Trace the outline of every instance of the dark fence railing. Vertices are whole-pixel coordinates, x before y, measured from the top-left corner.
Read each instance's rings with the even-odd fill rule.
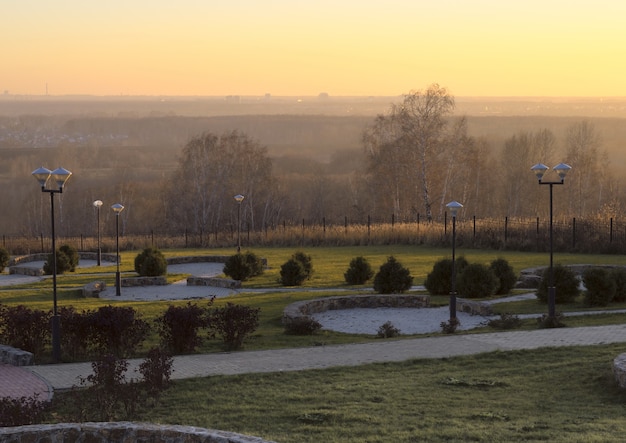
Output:
[[[282,223],[253,230],[242,223],[240,234],[242,248],[259,246],[329,246],[403,244],[421,244],[435,246],[446,246],[450,244],[452,219],[445,213],[441,220],[425,221],[418,216],[414,221],[399,221],[393,214],[389,220],[374,220],[369,216],[362,222],[354,222],[345,217],[339,220],[329,220],[325,218],[315,222],[304,220],[286,220]],[[537,218],[517,218],[481,219],[474,216],[457,218],[457,247],[545,252],[549,250],[549,220]],[[598,219],[590,220],[572,218],[553,220],[554,250],[560,252],[607,253],[626,253],[626,222],[619,222],[612,218],[605,220]],[[237,246],[237,229],[231,229],[209,232],[198,232],[190,230],[170,231],[125,232],[120,235],[120,248],[124,250],[139,249],[150,246],[163,249],[172,248],[204,248]],[[37,236],[3,235],[0,240],[9,253],[16,255],[51,251],[51,240],[49,235],[41,234]],[[72,236],[57,235],[57,245],[69,244],[81,251],[97,251],[97,232]],[[108,234],[100,236],[102,252],[114,252],[116,237]]]

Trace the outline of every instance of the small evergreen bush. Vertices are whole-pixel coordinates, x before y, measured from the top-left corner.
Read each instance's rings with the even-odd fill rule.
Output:
[[[424,283],[426,290],[432,295],[448,295],[451,291],[452,260],[447,258],[438,260],[434,265],[433,270],[428,274]],[[463,257],[456,258],[455,271],[457,278],[468,264],[467,260]]]
[[[75,272],[76,268],[78,267],[80,258],[78,252],[76,248],[70,245],[65,244],[59,248],[59,252],[63,254],[68,258],[69,266],[69,272]]]
[[[259,316],[260,308],[254,308],[229,302],[223,307],[215,308],[210,315],[210,326],[213,331],[221,336],[226,350],[235,350],[241,348],[245,339],[249,335],[256,330],[259,324]]]
[[[497,288],[494,294],[501,295],[508,294],[514,287],[517,280],[517,276],[507,260],[503,258],[499,258],[491,262],[490,268],[497,278],[499,283]]]
[[[372,269],[370,264],[365,257],[360,256],[352,259],[347,270],[344,274],[344,278],[347,284],[352,285],[361,285],[365,283],[373,277],[374,273]]]
[[[374,290],[381,294],[402,293],[411,288],[413,279],[408,268],[406,268],[392,256],[390,256],[387,261],[387,262],[380,266],[379,272],[374,276]]]
[[[458,292],[465,297],[472,298],[483,298],[488,297],[494,294],[499,284],[498,279],[490,268],[480,263],[474,263],[466,266],[459,275],[457,286]]]
[[[614,298],[616,291],[616,281],[606,269],[602,268],[591,268],[584,271],[583,276],[584,285],[586,289],[584,293],[584,304],[589,307],[598,306],[607,306]]]
[[[301,262],[293,258],[291,258],[281,266],[280,275],[280,281],[282,285],[287,286],[300,286],[307,278],[307,274],[303,265]]]
[[[236,280],[245,281],[252,277],[260,275],[263,273],[263,263],[261,259],[252,252],[247,252],[244,254],[238,253],[229,257],[224,265],[223,272],[228,276]]]
[[[400,335],[400,330],[393,325],[389,320],[379,327],[379,328],[377,332],[377,337],[380,338],[392,338],[396,337]]]
[[[285,325],[285,334],[292,335],[297,335],[301,336],[308,335],[312,335],[316,332],[321,329],[322,325],[314,319],[309,317],[298,317]]]
[[[3,272],[6,267],[8,266],[10,259],[10,255],[8,251],[4,247],[0,247],[0,272]]]
[[[145,248],[142,252],[135,257],[134,266],[135,271],[141,276],[148,276],[148,277],[165,275],[167,272],[167,261],[161,251],[155,248]]]
[[[442,328],[442,332],[447,334],[451,334],[455,333],[457,329],[460,325],[460,321],[458,320],[459,319],[455,317],[440,323],[440,327]]]
[[[71,258],[59,249],[57,249],[56,254],[56,271],[57,275],[62,274],[71,270],[72,268],[72,263]],[[48,254],[48,258],[44,264],[43,270],[46,275],[52,275],[54,272],[53,266],[54,262],[54,254]]]
[[[553,267],[554,273],[554,281],[556,290],[555,303],[571,303],[579,294],[579,281],[576,275],[568,268],[559,264],[558,264]],[[536,294],[540,302],[547,303],[548,301],[549,268],[546,268],[544,272],[537,291]]]
[[[312,260],[311,256],[301,251],[297,251],[293,256],[293,258],[301,263],[307,280],[310,279],[313,273],[313,267]]]
[[[514,329],[520,327],[522,324],[522,320],[517,316],[512,314],[506,313],[502,313],[499,319],[493,319],[488,321],[487,325],[493,328],[503,330]]]
[[[618,302],[622,302],[626,301],[626,268],[619,267],[611,269],[610,274],[611,278],[614,280],[616,287],[615,294],[612,301]]]

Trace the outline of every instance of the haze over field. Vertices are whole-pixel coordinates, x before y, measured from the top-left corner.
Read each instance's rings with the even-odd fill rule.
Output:
[[[621,0],[529,0],[521,2],[446,0],[436,1],[394,0],[296,1],[286,0],[178,1],[150,0],[94,2],[59,0],[52,2],[25,0],[2,4],[0,33],[3,43],[0,76],[0,92],[13,95],[194,96],[316,96],[322,92],[334,96],[396,96],[435,82],[447,87],[456,97],[497,96],[626,97],[625,66],[621,55],[626,42],[623,19],[626,15],[626,3]]]

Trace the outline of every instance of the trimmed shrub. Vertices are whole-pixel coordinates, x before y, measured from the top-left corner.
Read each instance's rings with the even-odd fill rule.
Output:
[[[10,259],[10,255],[8,251],[4,247],[0,247],[0,272],[3,272],[6,267],[8,266]]]
[[[0,427],[11,427],[42,423],[45,417],[46,411],[51,403],[45,401],[41,401],[34,397],[24,397],[18,398],[4,397],[0,397]]]
[[[460,325],[460,321],[456,317],[440,323],[440,327],[442,328],[442,332],[448,334],[452,334],[456,332],[456,330]]]
[[[51,332],[50,327],[51,311],[34,310],[22,305],[12,306],[0,305],[0,342],[7,345],[32,353],[36,356],[41,356],[45,347],[50,341]]]
[[[375,291],[382,294],[402,293],[411,288],[413,279],[408,268],[406,268],[391,255],[384,264],[380,267],[379,271],[374,278],[374,284],[373,286]]]
[[[260,275],[263,273],[263,264],[261,259],[252,252],[247,252],[244,254],[238,253],[229,257],[224,265],[223,272],[228,276],[236,280],[245,281],[252,277]]]
[[[494,294],[499,284],[498,279],[490,268],[480,263],[474,263],[466,266],[460,274],[457,283],[457,287],[459,294],[469,298],[479,298],[488,297]]]
[[[365,257],[360,256],[352,259],[347,270],[344,274],[344,278],[347,284],[352,285],[361,285],[365,283],[373,277],[374,273],[372,269],[370,264]]]
[[[487,325],[493,328],[503,330],[514,329],[520,327],[522,324],[522,320],[517,316],[512,314],[506,313],[502,313],[499,319],[493,319],[488,321]]]
[[[584,271],[583,276],[583,282],[586,289],[584,293],[584,304],[591,307],[596,306],[607,306],[614,298],[616,290],[616,283],[607,270],[602,268],[591,268]]]
[[[248,306],[239,305],[229,302],[223,307],[215,308],[210,315],[210,327],[217,334],[221,336],[226,350],[235,350],[241,348],[246,337],[256,330],[259,324],[259,316],[260,308],[252,308]]]
[[[61,332],[61,350],[72,358],[76,358],[88,355],[88,339],[91,329],[89,314],[84,311],[80,312],[76,311],[74,307],[70,306],[63,306],[59,308]]]
[[[615,294],[612,301],[618,302],[622,302],[626,301],[626,268],[619,267],[611,269],[610,273],[610,277],[614,280],[616,287]]]
[[[424,283],[426,290],[432,295],[448,295],[451,291],[452,260],[447,258],[439,260],[434,264],[433,269],[428,275]],[[468,264],[467,260],[463,257],[456,258],[455,271],[457,278]]]
[[[507,260],[503,258],[499,258],[491,262],[490,267],[489,267],[497,278],[499,283],[497,288],[494,294],[501,295],[508,294],[514,287],[517,280],[517,276]]]
[[[167,262],[164,256],[160,250],[153,248],[145,248],[142,252],[135,257],[134,266],[135,271],[141,276],[147,276],[149,277],[165,275],[167,272]]]
[[[57,249],[56,256],[56,271],[57,275],[70,271],[72,266],[71,262],[71,258],[69,257],[59,249]],[[53,266],[54,260],[54,254],[48,254],[48,258],[44,264],[43,270],[46,275],[52,275],[54,272]]]
[[[91,326],[89,340],[94,349],[101,355],[110,353],[116,356],[122,357],[133,354],[138,346],[145,340],[149,330],[148,324],[143,320],[139,318],[137,312],[134,308],[108,305],[101,307],[97,310],[89,313],[89,321]]]
[[[202,340],[198,331],[202,328],[207,327],[209,323],[208,313],[208,309],[200,307],[196,304],[189,302],[184,306],[178,306],[170,305],[163,315],[155,319],[161,340],[162,345],[172,352],[179,354],[193,352],[201,344]],[[213,301],[211,299],[209,306]]]
[[[301,336],[308,335],[312,335],[316,332],[321,329],[322,325],[314,319],[309,317],[298,317],[289,323],[285,325],[285,334],[292,335],[297,335]]]
[[[297,286],[301,285],[307,278],[307,274],[301,262],[293,258],[291,258],[281,266],[280,275],[280,283],[285,286]]]
[[[310,279],[313,273],[313,269],[312,260],[311,256],[301,251],[299,251],[293,254],[293,258],[301,263],[303,268],[306,275],[306,280]]]
[[[579,294],[579,281],[576,275],[568,268],[559,264],[558,264],[553,267],[554,273],[554,281],[556,290],[555,303],[571,303]],[[543,303],[548,303],[548,297],[549,273],[549,268],[546,268],[544,272],[537,291],[536,294],[539,301]]]
[[[400,335],[400,330],[393,325],[389,320],[379,327],[379,328],[377,332],[377,337],[380,338],[392,338],[396,337]]]
[[[69,264],[69,271],[74,273],[77,267],[78,267],[80,258],[78,252],[76,248],[70,245],[65,244],[59,248],[59,252],[63,254],[68,258]]]

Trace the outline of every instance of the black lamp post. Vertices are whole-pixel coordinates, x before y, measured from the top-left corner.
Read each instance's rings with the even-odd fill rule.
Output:
[[[236,195],[234,198],[238,204],[237,235],[237,252],[240,253],[241,247],[240,237],[241,225],[240,221],[241,217],[241,204],[244,199],[244,196],[240,194]]]
[[[100,227],[100,209],[103,204],[104,203],[100,200],[94,200],[93,205],[97,211],[97,266],[101,266],[101,248]]]
[[[540,185],[549,185],[549,242],[550,256],[549,275],[548,298],[548,316],[550,320],[554,321],[556,317],[556,291],[554,279],[553,260],[553,185],[562,185],[566,175],[571,168],[568,164],[560,163],[552,169],[558,174],[560,180],[554,181],[544,181],[543,177],[550,167],[540,163],[533,166],[531,169],[535,174]]]
[[[119,235],[119,215],[125,207],[119,203],[117,203],[111,206],[111,208],[115,212],[116,218],[116,263],[117,267],[116,274],[116,296],[121,296],[121,279],[120,268]]]
[[[455,200],[445,205],[449,210],[452,217],[452,257],[451,280],[450,303],[450,323],[456,322],[456,271],[455,254],[456,232],[456,219],[458,210],[464,206]]]
[[[53,258],[52,268],[53,272],[53,314],[51,326],[52,326],[52,356],[54,362],[59,362],[61,356],[60,333],[60,319],[57,308],[57,261],[54,216],[54,193],[63,193],[63,188],[72,173],[60,167],[53,171],[48,170],[47,168],[41,167],[31,173],[40,184],[42,192],[46,192],[50,194],[51,206],[51,230]],[[46,187],[51,178],[56,185],[56,189]]]

